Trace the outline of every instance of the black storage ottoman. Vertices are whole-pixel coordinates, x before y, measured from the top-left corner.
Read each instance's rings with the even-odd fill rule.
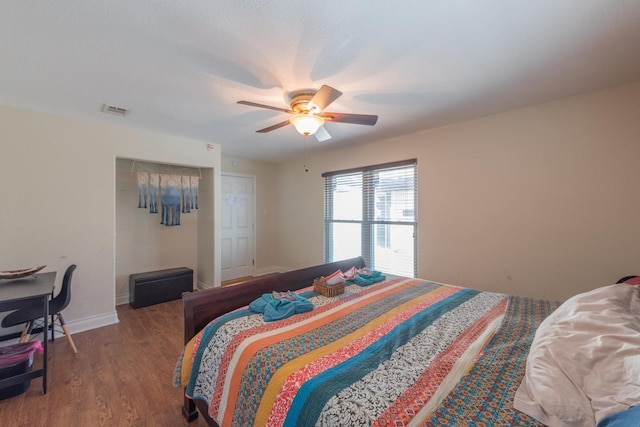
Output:
[[[185,267],[175,268],[135,274],[129,276],[129,287],[130,305],[134,308],[138,308],[169,301],[182,298],[182,293],[193,291],[193,270]]]

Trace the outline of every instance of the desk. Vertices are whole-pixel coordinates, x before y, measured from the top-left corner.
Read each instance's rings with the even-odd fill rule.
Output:
[[[43,394],[46,394],[47,386],[47,366],[49,299],[51,298],[56,276],[56,272],[49,272],[47,273],[39,273],[35,275],[19,279],[7,280],[0,280],[0,313],[15,310],[36,302],[41,302],[43,309],[42,313],[44,322],[43,329],[43,361],[41,369],[36,370],[0,380],[0,387],[4,387],[21,383],[32,378],[43,377]]]

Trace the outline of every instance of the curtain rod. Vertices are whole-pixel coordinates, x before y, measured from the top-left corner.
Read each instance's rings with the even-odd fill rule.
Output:
[[[167,172],[154,172],[142,171],[140,172],[153,173],[171,173],[172,171],[171,172],[172,165],[170,164],[163,164],[170,170]],[[135,171],[135,166],[137,159],[133,159],[132,167],[131,168],[130,173],[132,176]],[[195,167],[190,167],[186,166],[184,167],[172,166],[181,169],[195,169]],[[198,171],[198,175],[199,179],[202,179],[202,175],[201,168],[197,167]],[[180,175],[185,176],[184,172]],[[194,175],[185,175],[188,176],[196,176]],[[162,166],[161,164],[154,164],[157,165]]]

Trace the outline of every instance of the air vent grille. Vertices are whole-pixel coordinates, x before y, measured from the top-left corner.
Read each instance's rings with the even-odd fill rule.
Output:
[[[102,112],[116,115],[121,116],[126,116],[129,112],[130,111],[124,108],[112,105],[107,104],[103,104]]]

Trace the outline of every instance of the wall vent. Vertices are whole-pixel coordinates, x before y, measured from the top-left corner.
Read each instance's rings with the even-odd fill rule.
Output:
[[[103,104],[102,112],[116,115],[124,117],[125,116],[129,113],[129,110],[128,110],[124,108],[112,105],[107,104]]]

